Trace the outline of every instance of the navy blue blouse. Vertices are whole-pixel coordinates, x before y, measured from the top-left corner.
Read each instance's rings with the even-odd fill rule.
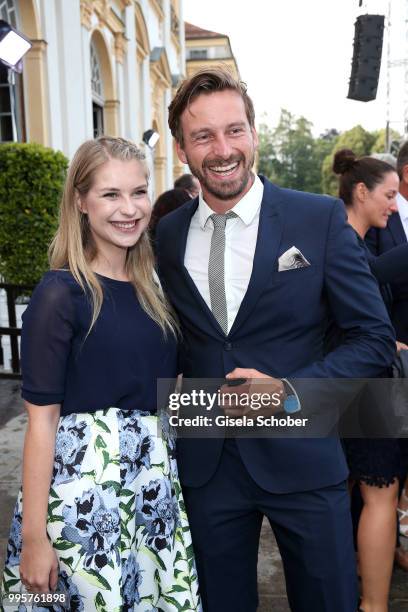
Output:
[[[137,409],[155,412],[157,408],[157,393],[156,386],[158,378],[174,378],[176,374],[177,345],[172,333],[165,339],[160,328],[141,307],[132,284],[99,276],[104,292],[104,298],[100,314],[87,338],[92,312],[90,301],[68,270],[48,271],[36,288],[23,317],[21,346],[22,382],[22,397],[34,405],[62,404],[61,415],[79,412],[93,412],[111,407],[116,407],[127,410]]]

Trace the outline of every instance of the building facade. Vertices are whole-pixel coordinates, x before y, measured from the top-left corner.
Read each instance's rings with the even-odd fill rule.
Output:
[[[190,77],[200,70],[206,68],[216,65],[221,65],[227,68],[232,73],[235,78],[239,78],[239,72],[237,63],[232,50],[229,38],[227,35],[204,29],[185,21],[186,56],[187,76]]]
[[[79,145],[85,140],[101,134],[126,137],[142,145],[142,134],[149,129],[157,131],[161,137],[153,152],[145,146],[150,173],[153,197],[173,185],[174,176],[181,174],[184,168],[177,160],[167,122],[167,108],[178,84],[185,75],[185,51],[182,0],[0,0],[0,16],[32,41],[33,47],[24,59],[22,75],[17,75],[15,87],[16,124],[13,130],[10,88],[7,70],[0,68],[0,142],[15,140],[40,143],[61,151],[70,158]]]

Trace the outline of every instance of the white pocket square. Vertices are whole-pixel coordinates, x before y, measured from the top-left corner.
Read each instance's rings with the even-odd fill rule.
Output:
[[[292,270],[299,268],[307,267],[311,265],[310,263],[298,249],[294,246],[293,246],[280,256],[278,260],[278,272]]]

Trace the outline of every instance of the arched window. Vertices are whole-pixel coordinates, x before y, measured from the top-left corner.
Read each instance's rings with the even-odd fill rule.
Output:
[[[22,82],[21,75],[15,73],[15,85],[10,85],[8,77],[9,73],[8,68],[0,62],[0,142],[6,142],[15,140],[22,141],[22,135]],[[0,0],[0,18],[7,22],[13,27],[18,29],[17,9],[16,0]],[[16,124],[16,133],[13,135],[13,125],[12,104],[11,87],[14,87],[14,95],[16,110],[15,116]]]
[[[6,21],[13,27],[17,29],[17,19],[15,1],[13,0],[0,0],[0,18]]]
[[[93,115],[93,125],[94,139],[104,133],[104,123],[103,110],[104,104],[103,83],[101,75],[101,69],[97,51],[94,44],[91,43],[90,51],[91,63],[91,83],[92,93]]]

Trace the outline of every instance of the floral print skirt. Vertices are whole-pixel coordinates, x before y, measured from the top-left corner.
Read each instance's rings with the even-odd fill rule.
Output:
[[[173,442],[157,416],[141,411],[124,411],[114,408],[94,413],[74,414],[61,417],[56,438],[55,459],[50,491],[47,526],[48,535],[59,558],[59,580],[57,590],[67,594],[71,602],[65,608],[55,604],[50,609],[33,605],[32,610],[120,612],[175,612],[202,611],[190,533],[177,472]],[[20,491],[12,522],[2,588],[3,593],[20,592],[19,563],[21,540],[22,495]],[[23,612],[27,609],[21,604],[16,610]]]

